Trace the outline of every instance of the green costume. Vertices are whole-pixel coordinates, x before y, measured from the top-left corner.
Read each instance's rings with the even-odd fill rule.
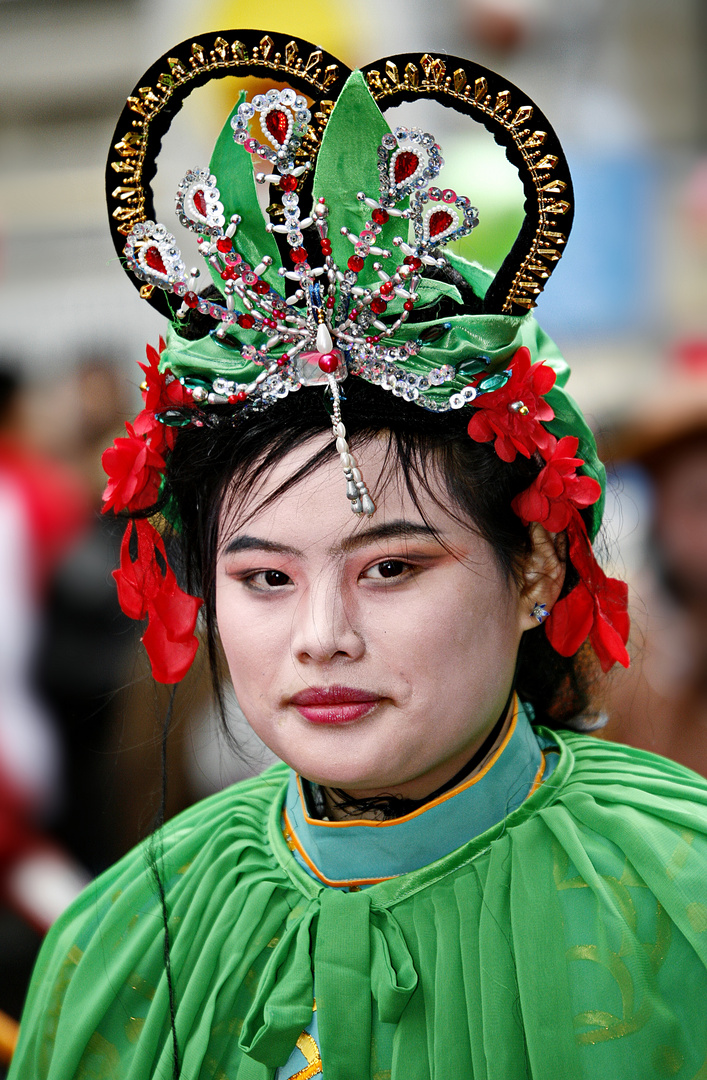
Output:
[[[182,1080],[267,1080],[299,1044],[310,1061],[304,1030],[311,1023],[314,992],[324,1080],[483,1078],[493,1080],[632,1077],[695,1080],[707,1077],[707,784],[688,770],[649,754],[573,733],[538,730],[538,748],[558,747],[555,767],[507,817],[429,865],[354,892],[325,886],[303,868],[282,833],[290,772],[283,764],[200,803],[165,826],[159,860],[169,914]],[[53,928],[39,958],[10,1079],[172,1078],[173,1064],[161,908],[143,844],[95,882]],[[506,798],[517,798],[518,781],[500,769],[513,744],[522,757],[521,735],[529,727],[521,710],[516,734],[485,777],[504,776]],[[384,826],[388,834],[402,827],[394,821]],[[316,1076],[317,1064],[299,1075]]]
[[[477,774],[412,814],[388,822],[314,820],[289,768],[281,764],[188,810],[97,880],[51,931],[37,966],[9,1080],[307,1080],[323,1073],[325,1080],[604,1080],[627,1077],[707,1080],[707,900],[707,785],[687,770],[649,755],[575,734],[533,730],[519,708],[503,742]],[[144,514],[168,496],[169,455],[182,430],[245,419],[291,392],[326,386],[336,447],[354,514],[376,510],[345,438],[338,383],[351,374],[433,412],[467,408],[470,438],[493,443],[503,461],[540,453],[545,464],[517,501],[519,518],[565,533],[579,582],[555,607],[547,638],[562,656],[571,656],[588,636],[603,665],[627,661],[625,587],[604,577],[590,550],[601,517],[603,473],[591,434],[564,386],[569,370],[528,312],[561,254],[572,222],[572,186],[557,138],[537,106],[489,71],[455,58],[397,57],[355,74],[317,48],[304,62],[305,43],[240,30],[179,46],[150,69],[121,116],[109,163],[109,204],[116,248],[147,299],[183,326],[190,310],[216,321],[201,337],[171,332],[162,358],[148,357],[144,411],[106,456],[106,506],[133,515],[116,575],[124,611],[149,623],[144,639],[158,680],[176,683],[194,658],[198,600],[179,591],[160,533]],[[454,255],[445,269],[438,246],[472,231],[477,215],[468,198],[432,185],[442,163],[432,134],[400,127],[392,133],[379,112],[422,93],[481,122],[504,147],[524,181],[526,217],[519,237],[495,278]],[[170,233],[150,219],[155,152],[173,114],[193,87],[227,73],[284,75],[314,106],[289,88],[238,101],[208,169],[187,172],[176,193],[180,223],[197,234],[220,298],[197,293]],[[249,153],[272,165],[269,233],[264,230]],[[467,311],[459,287],[475,291],[473,311]],[[255,112],[267,147],[251,137]],[[532,612],[539,624],[551,615],[540,602]],[[174,505],[160,507],[179,525]]]

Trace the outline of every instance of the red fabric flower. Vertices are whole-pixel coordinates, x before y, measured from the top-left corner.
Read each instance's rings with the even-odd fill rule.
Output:
[[[161,453],[174,447],[177,433],[175,429],[158,421],[155,414],[170,408],[179,408],[193,404],[184,386],[167,370],[160,372],[159,367],[160,356],[165,347],[165,341],[160,336],[160,345],[159,352],[148,344],[146,348],[147,364],[139,364],[145,376],[143,394],[145,408],[138,414],[133,425],[136,433],[143,435],[153,448]]]
[[[159,492],[165,460],[144,437],[140,436],[130,424],[125,424],[129,436],[119,438],[103,453],[102,460],[103,467],[109,478],[103,497],[104,502],[103,513],[112,508],[117,512],[126,509],[133,511],[147,509],[156,502]]]
[[[570,559],[582,579],[568,595],[555,604],[545,626],[545,632],[553,648],[562,656],[572,656],[588,637],[605,673],[616,662],[629,667],[629,658],[626,648],[630,625],[627,608],[628,600],[628,587],[626,583],[606,576],[596,560],[583,522],[577,510],[573,510],[568,534]]]
[[[142,639],[149,657],[154,677],[157,681],[168,684],[180,681],[189,669],[199,646],[194,631],[199,610],[202,601],[181,590],[168,562],[162,537],[146,518],[129,522],[122,541],[120,567],[112,573],[116,581],[119,601],[122,609],[130,618],[139,619],[147,617],[148,624]],[[130,546],[134,530],[137,538],[137,558],[131,559]],[[159,551],[161,562],[156,558]]]
[[[526,525],[532,522],[540,522],[550,533],[562,532],[569,524],[574,508],[584,508],[597,502],[601,495],[601,486],[594,478],[577,475],[577,468],[583,464],[583,460],[574,456],[578,447],[578,437],[566,436],[556,443],[545,465],[530,487],[514,498],[511,505],[514,511]]]
[[[477,411],[469,422],[468,433],[474,441],[485,442],[495,438],[495,451],[502,460],[509,462],[515,460],[517,451],[529,458],[538,449],[547,457],[555,442],[554,436],[543,427],[543,423],[553,419],[555,411],[542,397],[554,386],[556,375],[554,370],[543,363],[532,364],[529,350],[524,346],[517,350],[510,365],[511,375],[507,383],[499,389],[479,396],[475,401]]]

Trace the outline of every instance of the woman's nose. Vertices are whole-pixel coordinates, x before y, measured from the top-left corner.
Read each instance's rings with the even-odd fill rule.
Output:
[[[338,576],[322,575],[313,582],[303,595],[294,616],[292,645],[294,656],[303,663],[325,663],[335,659],[352,660],[360,658],[365,650],[363,635],[355,620],[355,604],[344,588]]]

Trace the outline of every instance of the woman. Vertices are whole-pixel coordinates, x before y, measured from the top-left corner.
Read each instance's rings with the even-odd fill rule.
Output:
[[[144,411],[106,456],[106,505],[131,516],[117,578],[124,610],[149,621],[143,638],[158,680],[175,683],[194,659],[194,626],[202,599],[212,661],[217,665],[216,624],[240,706],[283,763],[188,810],[97,881],[53,930],[35,974],[12,1076],[67,1077],[434,1077],[701,1076],[707,1059],[707,1028],[700,1002],[707,987],[707,910],[702,892],[707,798],[702,780],[676,765],[583,736],[594,653],[604,668],[626,660],[625,586],[604,577],[590,549],[601,519],[602,472],[587,425],[564,389],[567,367],[527,311],[532,283],[518,269],[557,255],[559,216],[571,216],[570,187],[546,119],[518,93],[468,63],[449,81],[435,58],[403,58],[352,76],[318,50],[301,60],[302,44],[244,33],[180,46],[169,58],[170,73],[129,100],[140,119],[134,139],[120,138],[142,219],[123,222],[127,269],[182,301],[161,356],[148,349]],[[468,198],[428,185],[442,169],[440,149],[427,132],[386,126],[371,93],[449,95],[503,138],[526,172],[529,224],[495,279],[440,247],[477,223]],[[188,172],[177,193],[178,215],[196,232],[217,292],[196,293],[167,229],[144,218],[150,141],[177,88],[220,64],[247,71],[282,70],[298,89],[307,76],[335,107],[314,112],[289,89],[238,101],[207,170]],[[271,163],[271,232],[260,231],[248,151]],[[166,545],[158,507],[180,546]],[[248,134],[255,117],[270,148]],[[186,593],[169,563],[180,558]],[[409,218],[414,239],[399,236]]]

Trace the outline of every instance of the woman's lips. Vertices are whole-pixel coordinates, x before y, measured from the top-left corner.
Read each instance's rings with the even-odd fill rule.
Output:
[[[349,723],[361,718],[371,711],[381,699],[379,695],[366,690],[334,686],[333,687],[311,688],[298,692],[289,701],[305,719],[311,723],[332,725]]]

